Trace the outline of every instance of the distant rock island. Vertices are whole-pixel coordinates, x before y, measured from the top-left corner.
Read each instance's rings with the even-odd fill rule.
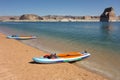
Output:
[[[33,14],[25,14],[21,16],[20,15],[19,20],[43,20],[43,18],[37,15]]]
[[[105,22],[120,21],[120,16],[116,16],[114,11],[113,7],[107,7],[109,8],[105,8],[103,12],[100,16],[66,16],[54,15],[40,16],[39,16],[35,14],[24,14],[20,16],[0,16],[0,20],[1,22],[4,21],[2,22],[7,21],[13,21],[18,22],[27,21],[25,22],[33,21],[31,22],[36,21],[34,22],[39,21],[43,22],[41,21],[46,22],[75,22],[90,21],[95,21],[100,22],[98,21]]]
[[[111,7],[107,8],[106,8],[103,13],[102,13],[100,17],[100,21],[103,22],[116,21],[117,19],[116,15],[115,14],[114,9]]]

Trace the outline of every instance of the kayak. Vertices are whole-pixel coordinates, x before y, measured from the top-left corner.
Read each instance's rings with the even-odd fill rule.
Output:
[[[47,58],[45,57],[46,55],[39,57],[34,57],[33,60],[34,62],[39,63],[53,63],[66,62],[75,62],[81,60],[90,56],[90,53],[86,52],[81,52],[83,53],[77,52],[71,52],[67,53],[59,53],[55,55],[58,57],[54,58],[49,59],[51,58]],[[48,54],[47,53],[47,55],[48,55]]]
[[[31,39],[35,39],[37,37],[35,36],[24,36],[12,35],[8,35],[7,38],[12,39],[22,40]]]

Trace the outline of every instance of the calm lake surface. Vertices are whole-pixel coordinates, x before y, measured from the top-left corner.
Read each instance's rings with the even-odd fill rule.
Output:
[[[82,61],[80,61],[74,64],[76,64],[82,66],[89,69],[100,73],[112,79],[113,80],[120,80],[120,22],[103,23],[99,22],[0,22],[0,32],[1,32],[7,35],[11,34],[24,35],[35,35],[38,37],[37,39],[29,40],[22,41],[22,42],[32,46],[41,50],[42,50],[53,53],[65,52],[76,51],[81,51],[87,50],[91,55],[90,57]]]

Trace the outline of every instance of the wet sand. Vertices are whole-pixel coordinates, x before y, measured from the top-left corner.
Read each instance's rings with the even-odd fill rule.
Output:
[[[37,64],[32,62],[32,57],[38,57],[43,55],[47,52],[44,52],[24,44],[16,40],[12,39],[7,39],[5,35],[1,33],[0,34],[0,80],[109,80],[95,73],[82,68],[80,68],[74,65],[69,63],[65,63],[49,64]]]

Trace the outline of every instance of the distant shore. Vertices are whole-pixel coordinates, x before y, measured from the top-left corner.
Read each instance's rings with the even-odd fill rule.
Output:
[[[1,33],[0,34],[0,63],[1,61],[0,66],[0,79],[3,80],[5,79],[10,80],[10,79],[13,80],[35,80],[39,79],[44,80],[109,80],[95,73],[89,71],[82,68],[79,68],[74,65],[67,63],[49,64],[36,64],[32,62],[32,57],[37,57],[45,54],[46,52],[41,51],[26,45],[21,43],[16,40],[12,39],[7,39],[5,35]]]
[[[102,21],[105,22],[103,21],[108,22],[120,22],[120,16],[114,16],[116,17],[109,16],[110,18],[110,20],[107,16],[107,19],[104,15],[101,19],[101,16],[69,16],[55,15],[51,15],[41,16],[34,14],[24,14],[20,16],[0,16],[0,22],[98,22]]]
[[[3,21],[0,21],[1,22],[99,22],[99,20],[73,20],[69,21],[69,20],[64,21],[52,20],[7,20]]]
[[[68,21],[70,20],[66,21],[68,20],[64,21],[52,20],[3,20],[5,21],[0,21],[1,22],[101,22],[98,20],[74,20]],[[120,20],[115,20],[117,21],[109,21],[112,22],[120,22]]]

